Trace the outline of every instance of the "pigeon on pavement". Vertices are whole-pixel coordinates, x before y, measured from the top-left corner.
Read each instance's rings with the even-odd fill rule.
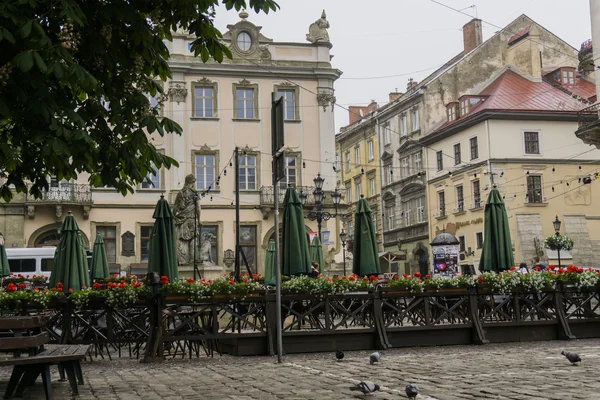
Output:
[[[415,399],[418,394],[418,388],[416,384],[414,383],[408,383],[410,384],[406,385],[405,390],[406,394],[409,399]]]
[[[380,386],[370,381],[361,381],[361,382],[354,386],[350,387],[351,392],[352,391],[359,391],[363,393],[364,395],[368,395],[380,390]]]
[[[339,350],[337,350],[335,355],[337,360],[340,361],[344,358],[344,352]]]
[[[573,364],[577,363],[582,361],[580,357],[577,353],[561,351],[561,355],[563,355]]]
[[[381,356],[379,352],[375,352],[370,355],[370,359],[369,360],[370,364],[373,364],[379,362]]]

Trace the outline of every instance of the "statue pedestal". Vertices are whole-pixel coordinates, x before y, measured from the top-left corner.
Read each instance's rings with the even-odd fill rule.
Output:
[[[224,268],[222,266],[214,265],[198,265],[197,268],[201,275],[201,277],[207,280],[213,280],[223,276],[225,272]],[[194,267],[189,265],[184,266],[179,266],[179,277],[183,279],[193,278],[194,272]]]
[[[340,277],[344,276],[344,272],[343,263],[331,263],[328,269],[327,267],[324,271],[324,275],[325,275],[331,278],[336,275]],[[346,264],[346,268],[347,276],[351,275],[352,273],[352,264],[347,262]]]

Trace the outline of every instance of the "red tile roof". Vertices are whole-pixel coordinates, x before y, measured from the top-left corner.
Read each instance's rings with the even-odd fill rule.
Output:
[[[528,36],[529,32],[530,32],[531,26],[522,29],[516,33],[511,36],[508,41],[508,45],[510,45],[514,43],[527,36]]]

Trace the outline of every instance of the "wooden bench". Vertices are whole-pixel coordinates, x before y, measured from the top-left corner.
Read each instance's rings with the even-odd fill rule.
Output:
[[[20,397],[27,386],[32,386],[41,374],[46,399],[52,399],[50,373],[50,365],[58,365],[63,379],[66,372],[73,394],[78,394],[77,384],[84,384],[80,361],[85,359],[89,349],[90,345],[46,345],[49,341],[49,336],[47,332],[41,332],[45,322],[37,317],[2,317],[0,321],[0,332],[6,333],[0,339],[0,352],[14,352],[12,357],[0,357],[0,366],[14,366],[4,397],[9,398],[14,394]],[[13,333],[13,336],[6,336],[7,333]],[[26,352],[29,356],[20,356]]]

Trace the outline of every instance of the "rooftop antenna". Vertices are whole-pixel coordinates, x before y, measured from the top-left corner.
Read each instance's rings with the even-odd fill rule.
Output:
[[[473,5],[469,6],[459,10],[459,11],[463,11],[470,8],[473,8],[475,13],[475,18],[478,18],[478,14],[476,5]]]

